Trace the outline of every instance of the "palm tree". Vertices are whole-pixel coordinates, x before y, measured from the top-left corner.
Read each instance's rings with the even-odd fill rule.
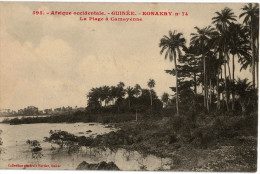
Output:
[[[198,51],[201,55],[202,53],[203,65],[204,83],[204,106],[209,112],[209,107],[207,104],[207,82],[206,65],[206,61],[205,56],[208,51],[209,51],[208,46],[208,44],[212,36],[215,31],[215,29],[209,26],[201,29],[197,27],[194,28],[198,31],[195,33],[191,33],[192,39],[191,37],[191,42],[190,42],[192,46],[196,46],[199,48]]]
[[[230,8],[227,7],[225,8],[219,12],[214,12],[218,15],[212,18],[213,22],[212,23],[217,25],[217,28],[220,27],[224,30],[222,31],[226,31],[227,27],[229,26],[232,21],[236,21],[235,17],[236,17]]]
[[[100,86],[101,97],[102,103],[104,101],[105,102],[105,106],[107,106],[107,105],[110,101],[111,97],[110,96],[110,87],[108,86],[102,86],[101,88]]]
[[[217,95],[217,109],[220,110],[220,96],[221,92],[220,87],[221,89],[220,84],[222,80],[222,66],[224,62],[223,50],[223,46],[225,43],[225,39],[224,32],[222,32],[221,27],[219,27],[217,32],[214,33],[212,39],[210,41],[210,47],[214,49],[214,54],[218,56],[218,59],[216,67],[217,67],[217,75],[216,79],[217,83],[216,85]],[[221,78],[219,77],[221,74]],[[223,97],[223,94],[222,95]]]
[[[110,95],[111,99],[109,100],[111,100],[113,105],[115,105],[115,101],[117,97],[117,92],[118,90],[116,86],[111,86],[110,89]]]
[[[140,85],[138,84],[137,83],[134,87],[134,91],[133,92],[135,93],[132,95],[136,98],[140,97],[142,94],[142,89]],[[138,115],[137,114],[138,108],[138,104],[135,104],[136,116],[136,122],[138,119]]]
[[[177,116],[179,116],[179,108],[178,103],[179,105],[178,92],[178,77],[177,60],[177,56],[179,59],[182,54],[180,47],[181,48],[183,49],[187,47],[185,45],[186,41],[185,38],[182,37],[182,33],[177,33],[176,29],[172,32],[173,31],[169,31],[169,36],[164,35],[162,39],[160,40],[159,47],[162,47],[160,54],[163,54],[164,50],[166,52],[165,55],[165,59],[169,58],[170,62],[174,60],[175,67],[176,83],[176,104]]]
[[[128,104],[130,110],[131,105],[131,101],[135,93],[134,88],[133,88],[129,86],[126,88],[126,92],[128,96]]]
[[[251,83],[247,81],[249,80],[247,79],[243,79],[243,80],[239,78],[238,79],[235,85],[235,91],[236,95],[240,98],[238,98],[238,102],[240,103],[242,110],[243,114],[246,110],[247,104],[249,103],[250,97],[249,93],[252,87]]]
[[[217,55],[212,51],[208,51],[206,55],[205,54],[206,64],[206,82],[207,86],[209,83],[209,87],[207,87],[207,98],[208,96],[207,103],[207,108],[209,112],[212,104],[212,96],[214,95],[214,91],[215,83],[216,81],[218,84],[217,80],[219,60],[217,59]]]
[[[117,99],[116,104],[117,102],[118,111],[118,113],[120,109],[119,108],[120,104],[122,101],[125,94],[125,92],[124,88],[125,84],[123,82],[119,82],[117,86],[117,90],[116,93]]]
[[[117,87],[122,88],[124,88],[125,85],[124,82],[122,82],[120,81],[117,86]]]
[[[232,78],[232,83],[235,83],[235,61],[234,59],[236,54],[239,58],[242,57],[250,57],[250,55],[248,53],[249,48],[247,47],[248,43],[246,31],[246,28],[241,25],[242,24],[237,24],[231,23],[229,27],[228,28],[228,41],[227,45],[229,50],[233,57],[232,60],[233,67]],[[235,108],[234,90],[232,90],[232,109],[233,111],[235,110],[234,106]]]
[[[216,12],[217,16],[216,16],[212,18],[213,22],[211,23],[216,24],[216,28],[218,29],[222,36],[224,41],[223,49],[224,55],[224,69],[225,79],[225,83],[226,99],[227,111],[229,111],[229,102],[228,100],[229,96],[229,92],[227,89],[227,82],[226,69],[226,65],[228,61],[229,63],[228,56],[228,51],[226,43],[227,39],[226,40],[227,33],[228,32],[226,32],[229,25],[230,25],[232,21],[236,21],[235,16],[231,9],[226,7],[220,12]]]
[[[249,26],[250,30],[251,47],[252,51],[252,60],[251,64],[252,68],[252,72],[253,88],[255,88],[255,65],[256,57],[255,46],[255,42],[257,37],[254,37],[254,33],[258,33],[259,31],[259,7],[258,3],[255,4],[249,3],[242,8],[243,12],[243,13],[240,14],[239,18],[244,17],[243,23],[244,23]]]
[[[155,86],[155,82],[154,79],[149,79],[148,83],[147,84],[150,89],[150,94],[151,108],[151,115],[152,113],[152,103],[153,105],[152,100],[153,100],[152,97],[152,88],[156,87]]]
[[[161,98],[162,102],[165,103],[165,107],[167,108],[168,107],[169,95],[169,94],[164,92]]]
[[[134,88],[134,95],[136,98],[140,96],[142,91],[142,89],[140,85],[138,84],[136,84]]]

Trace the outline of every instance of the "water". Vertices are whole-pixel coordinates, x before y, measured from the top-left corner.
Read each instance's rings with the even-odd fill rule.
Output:
[[[60,130],[67,131],[78,136],[94,136],[104,134],[112,131],[116,131],[116,129],[97,123],[92,123],[95,125],[90,125],[90,123],[74,123],[70,124],[66,123],[54,123],[50,124],[46,123],[39,123],[37,124],[28,124],[16,125],[0,124],[0,128],[2,131],[1,136],[3,143],[2,147],[2,152],[0,155],[0,168],[11,168],[7,165],[18,164],[23,165],[30,164],[38,167],[27,167],[27,169],[68,169],[73,170],[83,161],[90,163],[97,163],[103,161],[109,162],[112,161],[118,166],[120,170],[139,170],[143,169],[146,170],[169,169],[170,159],[164,159],[158,158],[152,155],[144,156],[134,150],[130,152],[123,149],[120,149],[116,151],[112,151],[108,149],[99,150],[97,149],[82,148],[78,153],[69,154],[65,149],[60,151],[50,149],[56,145],[43,141],[44,137],[49,137],[49,130]],[[42,150],[41,152],[43,156],[38,158],[33,158],[31,150],[29,146],[26,142],[27,139],[33,140],[37,140],[41,143]],[[37,164],[48,165],[51,167],[41,167]],[[52,168],[51,165],[60,165],[60,167]],[[21,169],[25,167],[11,167],[12,169],[17,168]],[[86,133],[89,129],[93,132]]]

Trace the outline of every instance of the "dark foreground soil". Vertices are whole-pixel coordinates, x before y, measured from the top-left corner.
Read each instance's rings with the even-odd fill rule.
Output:
[[[175,118],[151,119],[143,121],[130,121],[114,125],[122,130],[99,136],[95,139],[95,145],[103,145],[112,148],[124,148],[128,150],[135,150],[144,154],[152,154],[162,158],[168,157],[172,159],[171,170],[176,171],[207,171],[230,172],[256,172],[257,168],[257,113],[249,116],[217,117],[213,117],[201,118],[201,120],[192,121],[184,118]]]

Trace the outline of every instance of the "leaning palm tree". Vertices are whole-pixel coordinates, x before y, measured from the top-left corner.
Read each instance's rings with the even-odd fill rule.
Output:
[[[248,27],[249,25],[250,31],[251,46],[252,52],[252,60],[251,64],[252,68],[252,72],[253,88],[255,88],[255,65],[256,57],[255,46],[255,42],[257,38],[258,37],[254,37],[255,34],[253,33],[258,33],[259,31],[259,7],[258,3],[255,4],[249,3],[242,8],[243,12],[243,13],[240,14],[239,18],[244,17],[243,23],[245,23]]]
[[[178,102],[179,104],[178,93],[178,77],[177,60],[177,56],[179,59],[182,54],[181,49],[186,48],[185,44],[186,42],[185,38],[182,37],[182,33],[177,33],[176,29],[172,32],[173,31],[169,31],[169,36],[164,35],[162,39],[160,40],[159,47],[162,47],[160,54],[163,54],[164,50],[165,52],[165,59],[169,58],[170,62],[174,60],[175,67],[176,83],[176,106],[177,114],[179,117],[179,109]]]
[[[198,47],[198,53],[201,54],[202,54],[203,64],[204,83],[204,106],[209,112],[209,107],[207,103],[207,82],[206,65],[206,61],[205,56],[206,54],[209,50],[208,44],[212,37],[215,31],[215,29],[209,26],[201,29],[197,27],[194,28],[198,31],[195,33],[191,33],[191,37],[192,36],[190,44],[193,46]]]
[[[151,108],[151,115],[152,113],[152,103],[153,105],[152,98],[152,88],[156,87],[155,86],[155,82],[154,79],[149,79],[148,83],[147,84],[150,89],[150,94]]]
[[[229,96],[229,92],[227,89],[227,83],[226,68],[226,64],[229,62],[228,57],[228,51],[226,43],[227,39],[226,40],[228,26],[230,25],[232,21],[236,21],[236,17],[232,11],[231,9],[226,7],[220,12],[216,12],[217,15],[211,19],[213,20],[212,23],[217,25],[216,26],[216,27],[219,31],[223,37],[224,42],[225,44],[223,45],[224,61],[224,67],[225,81],[226,101],[227,111],[229,111],[229,102],[228,100]]]

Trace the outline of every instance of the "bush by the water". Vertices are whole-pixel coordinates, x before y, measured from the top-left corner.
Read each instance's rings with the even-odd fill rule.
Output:
[[[121,170],[116,166],[117,165],[112,162],[107,163],[104,161],[101,162],[96,164],[90,164],[85,161],[84,161],[78,165],[76,169],[77,170]]]

